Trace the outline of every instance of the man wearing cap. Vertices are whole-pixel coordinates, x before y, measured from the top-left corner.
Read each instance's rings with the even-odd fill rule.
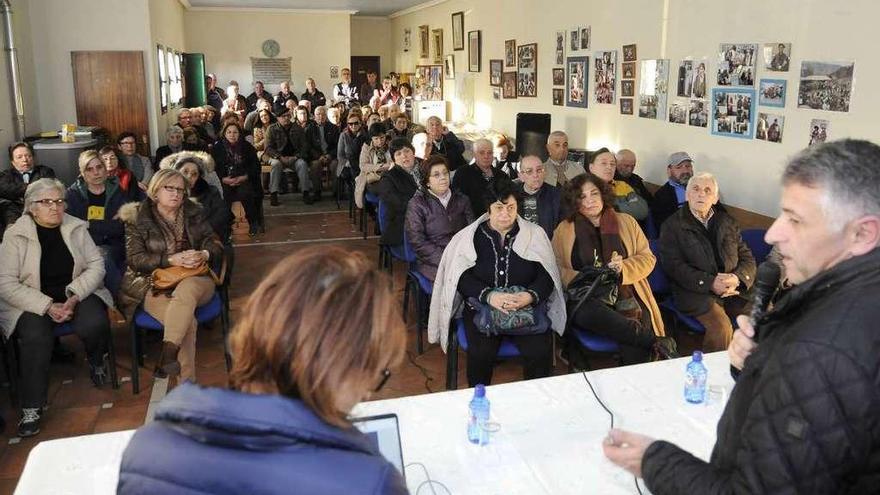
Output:
[[[668,181],[655,192],[652,208],[656,225],[658,229],[666,219],[677,211],[681,205],[686,204],[686,187],[689,180],[693,175],[693,165],[691,157],[684,151],[671,154],[667,165]]]
[[[568,160],[568,137],[566,133],[562,131],[554,131],[548,136],[547,143],[548,159],[544,163],[545,173],[545,177],[544,181],[548,184],[561,187],[571,179],[586,172],[582,164],[574,162]]]
[[[273,207],[279,205],[278,194],[281,184],[284,168],[299,168],[307,165],[303,158],[307,149],[306,138],[305,134],[300,127],[292,124],[290,112],[286,107],[278,115],[278,121],[269,126],[266,133],[264,156],[271,167],[269,183],[270,200]]]

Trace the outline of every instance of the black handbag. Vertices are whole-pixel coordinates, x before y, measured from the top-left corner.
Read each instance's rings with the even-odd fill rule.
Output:
[[[531,335],[545,333],[551,325],[547,312],[546,301],[520,309],[510,311],[506,314],[492,307],[488,304],[484,304],[475,298],[468,298],[468,305],[476,311],[473,322],[478,331],[486,336],[509,335]],[[522,292],[522,288],[514,287],[497,289],[506,292]]]
[[[594,299],[610,307],[614,308],[618,298],[618,281],[619,275],[612,268],[604,267],[585,266],[571,281],[565,289],[564,293],[569,310],[568,315],[575,315],[581,304],[590,298]]]

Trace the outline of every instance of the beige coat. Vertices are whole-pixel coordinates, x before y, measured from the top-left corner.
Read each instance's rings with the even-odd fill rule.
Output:
[[[436,274],[431,300],[428,328],[428,338],[431,343],[439,342],[445,353],[447,346],[448,332],[450,320],[455,316],[460,308],[461,297],[457,290],[460,277],[465,271],[475,265],[477,257],[473,239],[478,226],[488,219],[488,214],[484,214],[475,221],[454,235],[444,251]],[[517,217],[517,222],[520,230],[514,240],[513,251],[523,259],[541,263],[554,282],[554,291],[548,301],[548,314],[553,330],[562,335],[565,329],[566,321],[565,303],[560,278],[549,239],[543,229],[538,225]]]
[[[662,316],[647,279],[656,264],[656,256],[651,252],[647,239],[635,219],[628,214],[616,213],[620,231],[621,240],[628,253],[622,264],[622,284],[627,285],[632,285],[636,294],[649,310],[654,331],[657,336],[664,336],[665,332]],[[575,237],[574,222],[565,219],[554,232],[552,244],[561,275],[563,283],[566,287],[578,273],[572,266],[571,260]]]
[[[377,164],[377,154],[369,143],[362,147],[359,161],[360,171],[359,175],[355,179],[355,186],[354,197],[356,206],[362,209],[364,206],[364,197],[367,184],[377,182],[381,176],[377,171],[380,165]],[[387,167],[393,166],[393,161],[390,153],[386,150],[385,154]]]
[[[40,287],[40,271],[41,249],[35,223],[30,215],[24,214],[5,232],[3,242],[0,246],[0,327],[7,338],[12,334],[19,318],[24,311],[44,315],[53,301],[48,295],[42,293]],[[76,295],[81,301],[94,293],[109,307],[114,307],[113,297],[103,284],[105,269],[101,251],[97,248],[88,232],[88,223],[65,213],[60,227],[62,236],[74,260],[72,281],[66,288],[67,295]]]

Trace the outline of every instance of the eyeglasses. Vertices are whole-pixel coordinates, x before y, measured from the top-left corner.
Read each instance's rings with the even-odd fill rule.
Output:
[[[348,122],[348,125],[351,126],[360,126],[360,122],[356,122],[356,121],[354,122]]]
[[[378,385],[374,390],[374,392],[378,392],[384,387],[391,375],[391,371],[387,368],[385,368],[382,372],[382,376],[381,380]]]
[[[166,192],[171,193],[176,193],[182,195],[183,195],[187,192],[185,188],[178,188],[173,186],[165,185],[167,186],[163,186],[163,188]]]
[[[63,207],[66,202],[64,199],[44,199],[40,200],[37,200],[33,202],[40,204],[45,207],[50,208],[53,206],[59,207]]]
[[[122,145],[134,145],[137,143],[133,140],[126,140],[119,143]]]
[[[439,179],[449,177],[449,172],[444,171],[442,172],[435,172],[430,174],[431,179],[432,178]]]

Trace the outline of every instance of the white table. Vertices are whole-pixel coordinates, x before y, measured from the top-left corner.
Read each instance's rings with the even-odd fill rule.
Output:
[[[610,418],[594,398],[581,373],[543,379],[492,386],[486,389],[492,405],[492,419],[502,426],[489,445],[480,447],[466,441],[467,406],[473,392],[469,389],[362,403],[355,408],[355,417],[394,412],[400,418],[404,463],[419,462],[426,466],[432,478],[445,484],[453,494],[498,494],[635,493],[634,478],[605,459],[600,446],[610,426]],[[690,358],[587,372],[596,392],[614,414],[616,426],[672,441],[703,459],[707,460],[715,441],[715,428],[723,408],[723,400],[711,405],[687,405],[683,398],[684,369]],[[31,450],[15,494],[115,494],[121,456],[134,430],[45,441]],[[732,387],[726,352],[705,355],[710,385],[724,387],[726,398]],[[413,494],[426,477],[419,466],[407,468],[407,483]],[[426,486],[420,494],[432,493]]]
[[[399,416],[404,463],[419,462],[426,466],[432,479],[440,481],[454,494],[535,494],[636,493],[633,477],[605,459],[601,446],[610,426],[610,416],[597,402],[581,373],[487,387],[492,419],[502,426],[490,445],[480,447],[469,443],[466,437],[467,406],[473,392],[469,389],[364,403],[355,408],[355,416],[394,412]],[[690,358],[595,371],[587,374],[598,395],[615,416],[615,426],[671,441],[707,461],[715,441],[717,423],[734,382],[730,377],[726,352],[705,355],[709,385],[724,387],[724,400],[708,405],[690,405],[683,398],[684,370]],[[413,494],[426,477],[418,465],[406,469],[408,487]],[[420,493],[432,493],[426,485]],[[446,494],[441,488],[435,487],[438,494]]]

